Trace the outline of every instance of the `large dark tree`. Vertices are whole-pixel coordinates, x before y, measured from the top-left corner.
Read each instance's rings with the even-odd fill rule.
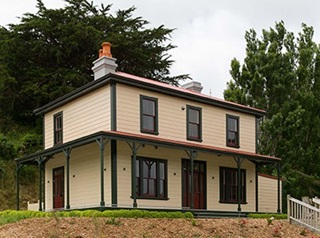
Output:
[[[320,183],[319,179],[320,171],[320,65],[320,49],[313,39],[314,29],[302,23],[302,30],[297,37],[291,32],[287,31],[283,22],[279,22],[272,28],[263,31],[260,39],[253,29],[245,33],[246,44],[246,56],[242,65],[235,58],[231,63],[231,72],[232,79],[224,93],[225,99],[264,109],[268,112],[261,127],[260,152],[270,154],[282,158],[283,175],[286,179],[286,191],[297,197],[305,195],[314,196],[319,194]]]
[[[19,24],[12,24],[7,28],[0,28],[0,111],[1,125],[5,125],[12,117],[17,123],[33,122],[32,111],[36,108],[87,83],[92,80],[92,63],[98,56],[98,50],[103,41],[109,41],[113,44],[112,55],[117,58],[118,70],[127,72],[176,85],[180,79],[185,79],[189,75],[169,76],[169,69],[173,62],[167,52],[175,47],[169,41],[173,30],[161,26],[154,28],[147,28],[148,22],[140,17],[133,17],[134,7],[124,10],[118,10],[113,16],[110,12],[111,5],[97,7],[86,0],[65,0],[66,6],[60,9],[47,9],[42,1],[38,0],[37,6],[38,12],[34,14],[26,13]]]

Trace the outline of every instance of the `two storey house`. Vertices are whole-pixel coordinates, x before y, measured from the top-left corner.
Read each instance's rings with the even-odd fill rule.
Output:
[[[263,211],[267,206],[270,212],[280,212],[281,190],[279,176],[267,191],[259,187],[259,167],[268,164],[273,164],[278,168],[281,159],[257,153],[257,140],[258,122],[265,115],[265,111],[218,99],[201,93],[201,84],[192,82],[183,87],[179,87],[121,72],[117,72],[115,59],[111,55],[109,43],[104,43],[99,57],[94,63],[94,80],[80,88],[36,110],[35,114],[43,117],[44,147],[42,151],[16,159],[17,167],[17,206],[19,210],[19,172],[24,165],[32,164],[38,166],[40,175],[39,192],[39,210],[94,208],[127,208],[222,211],[249,212]],[[261,207],[258,202],[271,194],[275,195]]]

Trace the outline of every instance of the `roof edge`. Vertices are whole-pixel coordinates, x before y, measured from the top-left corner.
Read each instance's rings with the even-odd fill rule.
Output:
[[[79,88],[78,88],[71,92],[66,94],[47,104],[33,111],[35,115],[41,115],[80,97],[83,95],[93,91],[98,88],[109,83],[112,81],[145,89],[162,93],[203,103],[227,109],[254,115],[258,117],[263,117],[266,113],[264,110],[255,108],[232,102],[217,98],[207,95],[195,92],[182,88],[171,85],[161,82],[137,76],[125,73],[119,72],[110,73],[96,80],[90,82]]]

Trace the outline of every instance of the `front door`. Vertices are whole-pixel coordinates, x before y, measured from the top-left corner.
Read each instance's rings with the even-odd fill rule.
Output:
[[[63,208],[64,206],[64,167],[59,167],[61,168],[57,168],[53,169],[53,208]]]
[[[206,195],[206,163],[203,161],[194,161],[193,178],[193,193],[191,193],[191,165],[190,160],[182,160],[182,172],[183,170],[182,179],[182,194],[183,192],[182,205],[184,207],[191,207],[191,196],[193,196],[193,208],[196,209],[205,209],[206,207],[206,201],[205,203]]]

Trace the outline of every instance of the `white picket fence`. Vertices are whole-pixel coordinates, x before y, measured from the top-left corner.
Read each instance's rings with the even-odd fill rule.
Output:
[[[308,228],[317,232],[320,232],[320,209],[301,201],[291,197],[290,195],[287,195],[287,206],[288,220],[290,224],[295,223],[297,223]]]

